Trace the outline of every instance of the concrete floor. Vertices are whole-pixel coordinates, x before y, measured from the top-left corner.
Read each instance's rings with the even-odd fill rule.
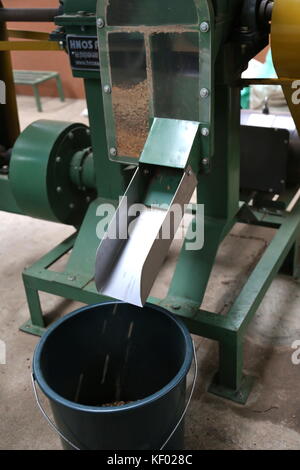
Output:
[[[197,385],[186,420],[186,449],[300,449],[300,366],[293,365],[291,358],[293,353],[292,344],[295,340],[300,340],[300,285],[293,280],[279,275],[272,285],[248,331],[245,347],[245,371],[256,377],[254,388],[246,406],[240,406],[207,393],[206,389],[217,368],[217,344],[204,338],[196,338],[199,376]],[[7,344],[7,365],[0,365],[0,449],[60,449],[60,442],[44,421],[35,405],[30,382],[31,359],[38,338],[20,332],[18,328],[29,316],[20,273],[24,267],[34,262],[72,232],[72,228],[2,212],[0,230],[1,243],[0,248],[1,265],[0,270],[0,339]],[[223,315],[273,236],[273,232],[269,230],[238,225],[225,240],[220,249],[216,265],[209,284],[203,307]],[[19,97],[19,103],[22,128],[34,120],[43,118],[88,122],[79,115],[85,106],[83,101],[68,101],[64,104],[54,99],[45,99],[43,115],[36,112],[33,97]],[[175,242],[153,289],[154,295],[163,296],[174,268],[180,242]],[[62,314],[72,311],[80,305],[43,294],[41,298],[45,313],[58,312]]]

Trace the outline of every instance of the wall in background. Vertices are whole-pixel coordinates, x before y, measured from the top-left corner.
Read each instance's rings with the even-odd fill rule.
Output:
[[[61,76],[66,96],[70,98],[84,98],[84,89],[82,80],[73,77],[69,63],[68,55],[64,51],[28,52],[17,51],[12,53],[13,65],[13,69],[28,70],[45,70],[58,71]],[[2,0],[3,6],[9,8],[48,8],[57,8],[59,3],[58,0],[27,0]],[[26,30],[50,32],[55,29],[55,25],[51,23],[8,23],[8,28]],[[44,96],[57,96],[55,81],[50,81],[40,85],[41,94]],[[32,94],[32,87],[17,86],[17,94]]]

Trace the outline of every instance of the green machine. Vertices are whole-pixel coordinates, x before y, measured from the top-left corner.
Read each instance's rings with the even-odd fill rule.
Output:
[[[91,128],[79,124],[44,121],[33,122],[16,140],[0,177],[0,209],[76,226],[77,232],[23,272],[23,277],[31,318],[21,329],[40,336],[46,327],[39,298],[39,291],[90,304],[114,297],[141,305],[146,301],[159,304],[183,319],[192,333],[216,340],[219,344],[219,369],[210,388],[211,392],[244,404],[251,389],[252,378],[243,375],[243,341],[247,327],[275,276],[282,267],[293,276],[297,275],[297,242],[300,226],[300,207],[298,202],[287,210],[298,189],[283,184],[277,201],[273,201],[275,191],[240,190],[240,107],[241,75],[250,60],[268,44],[273,2],[268,0],[165,0],[63,0],[53,19],[58,28],[49,37],[68,52],[74,76],[84,80]],[[132,296],[118,287],[135,247],[120,238],[113,239],[110,232],[116,217],[126,229],[132,220],[124,213],[124,194],[131,203],[141,203],[147,206],[164,204],[165,213],[155,221],[157,231],[161,230],[174,202],[183,208],[197,188],[197,203],[205,206],[204,231],[205,246],[189,251],[184,243],[166,299],[147,297],[174,236],[157,242],[153,229],[143,253],[132,257],[129,265],[139,270]],[[226,315],[200,310],[219,245],[237,222],[276,228],[276,235]],[[97,229],[100,220],[98,208],[109,203],[116,208],[99,248]],[[70,254],[64,272],[54,272],[50,267],[66,253]],[[188,231],[196,231],[196,204],[190,212],[195,215]],[[147,233],[144,225],[140,233]]]

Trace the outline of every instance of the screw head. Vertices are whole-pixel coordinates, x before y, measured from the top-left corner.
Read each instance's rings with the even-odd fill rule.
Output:
[[[200,31],[203,33],[205,33],[209,31],[210,27],[209,23],[205,21],[201,23],[200,26]]]
[[[209,136],[209,132],[210,133],[208,128],[202,128],[201,132],[202,136],[206,137]]]
[[[110,94],[111,92],[111,87],[109,85],[105,85],[103,89],[105,90],[103,91],[107,94]]]
[[[58,186],[56,189],[57,193],[61,193],[62,191],[62,187]]]
[[[113,148],[110,148],[110,155],[112,156],[116,156],[117,154],[117,149],[115,147],[111,147]]]
[[[207,98],[209,95],[209,90],[206,88],[202,88],[200,91],[200,97],[203,98]]]
[[[61,161],[61,157],[57,156],[59,157],[56,157],[55,161],[57,162],[55,163],[60,163]]]
[[[69,208],[73,210],[75,208],[75,204],[74,203],[70,203],[69,206]]]
[[[102,18],[98,18],[97,21],[97,27],[99,28],[103,28],[105,23],[104,24],[104,20]]]
[[[86,201],[88,204],[91,200],[91,197],[89,196],[86,197]]]
[[[74,136],[73,132],[71,132],[73,131],[69,132],[68,136],[70,140],[73,140]]]
[[[209,159],[208,158],[204,158],[202,161],[203,165],[205,166],[209,165]]]

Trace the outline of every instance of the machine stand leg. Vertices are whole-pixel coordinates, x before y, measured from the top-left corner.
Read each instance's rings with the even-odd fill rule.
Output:
[[[237,333],[224,340],[219,343],[219,370],[215,376],[208,390],[211,393],[221,397],[235,402],[241,404],[246,404],[249,395],[251,391],[254,380],[254,377],[244,376],[243,373],[243,342]]]
[[[44,320],[38,291],[29,287],[25,286],[26,295],[30,312],[30,320],[20,327],[20,330],[29,333],[39,336],[43,334],[46,329]]]
[[[38,87],[39,86],[35,85],[33,87],[35,99],[36,100],[36,104],[38,111],[38,112],[42,112],[42,108],[41,99]]]

